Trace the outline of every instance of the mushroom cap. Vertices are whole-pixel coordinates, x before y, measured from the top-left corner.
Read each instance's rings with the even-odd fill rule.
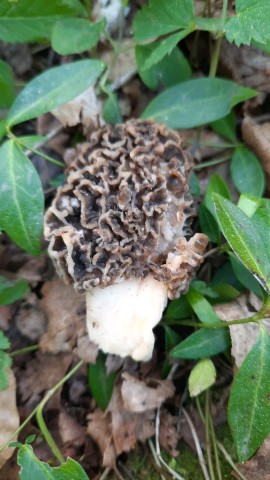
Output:
[[[207,237],[201,233],[193,236],[190,226],[195,213],[189,191],[189,180],[192,170],[192,162],[188,154],[183,148],[180,135],[151,120],[131,120],[123,124],[105,127],[92,134],[90,140],[67,152],[66,158],[69,164],[67,171],[66,183],[58,190],[55,198],[45,217],[45,236],[49,242],[49,253],[53,260],[59,275],[68,283],[74,283],[74,287],[81,292],[97,286],[103,288],[130,278],[144,278],[150,274],[157,280],[167,284],[169,298],[177,298],[179,294],[186,291],[198,265],[202,262],[202,256],[207,244]]]

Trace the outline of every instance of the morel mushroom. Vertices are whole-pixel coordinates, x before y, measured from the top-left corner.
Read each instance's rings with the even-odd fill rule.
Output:
[[[192,161],[182,147],[181,137],[164,126],[151,121],[131,120],[125,124],[104,127],[92,135],[90,141],[79,145],[68,153],[69,168],[65,185],[59,189],[54,200],[45,217],[45,236],[50,241],[49,252],[59,274],[67,284],[73,283],[77,291],[86,292],[87,314],[87,325],[90,338],[105,352],[125,356],[129,355],[138,361],[146,361],[151,358],[154,344],[153,328],[160,320],[168,299],[174,299],[186,291],[197,267],[203,260],[202,256],[207,244],[207,237],[199,232],[193,236],[190,226],[195,213],[189,189],[189,180],[192,170]]]

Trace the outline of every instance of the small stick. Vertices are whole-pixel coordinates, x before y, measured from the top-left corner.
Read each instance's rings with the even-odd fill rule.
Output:
[[[193,423],[189,415],[183,406],[182,410],[185,417],[190,428],[195,445],[197,452],[201,468],[203,472],[205,480],[210,480],[209,474],[207,469],[205,460],[202,451],[197,433]]]

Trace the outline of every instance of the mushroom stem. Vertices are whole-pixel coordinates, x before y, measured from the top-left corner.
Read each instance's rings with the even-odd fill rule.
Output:
[[[113,285],[103,288],[96,287],[86,293],[87,313],[87,326],[90,339],[100,347],[104,352],[119,355],[123,357],[130,356],[137,361],[148,361],[152,355],[154,343],[153,327],[160,321],[164,309],[167,303],[167,287],[161,282],[154,279],[152,275],[142,279],[129,279]]]

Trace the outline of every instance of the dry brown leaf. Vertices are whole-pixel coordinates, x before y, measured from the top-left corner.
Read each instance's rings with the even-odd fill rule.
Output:
[[[136,66],[134,49],[133,45],[133,41],[130,39],[124,39],[122,43],[122,50],[121,55],[119,55],[116,62],[110,72],[109,78],[113,84],[113,88],[116,89],[123,85],[133,77],[137,70]],[[113,55],[114,55],[113,51],[107,51],[101,54],[101,59],[105,62],[109,64]]]
[[[91,342],[87,333],[77,338],[77,345],[74,349],[74,353],[76,353],[79,357],[81,359],[86,363],[95,364],[97,355],[98,355],[98,346],[92,342]]]
[[[62,441],[64,445],[73,445],[76,447],[82,446],[85,442],[86,428],[80,425],[75,419],[75,418],[70,415],[63,409],[61,409],[58,419],[58,425],[59,431]]]
[[[97,129],[100,125],[101,103],[97,98],[93,87],[88,88],[88,89],[73,100],[53,110],[52,113],[63,126],[74,126],[80,123],[87,127],[87,131],[93,130]]]
[[[46,327],[46,318],[44,312],[40,310],[39,303],[37,297],[33,294],[31,294],[27,302],[23,303],[20,307],[16,314],[15,318],[17,327],[21,334],[34,342],[38,341],[45,331]]]
[[[235,359],[236,366],[239,368],[244,360],[247,354],[251,349],[257,338],[259,333],[259,326],[255,323],[248,323],[246,324],[241,324],[229,326],[232,343],[232,354]],[[261,308],[262,301],[254,294],[250,293],[241,296],[234,301],[224,304],[214,306],[215,311],[223,321],[238,320],[252,316],[257,311]],[[270,319],[266,319],[262,322],[270,334]]]
[[[175,389],[172,383],[168,380],[150,379],[146,380],[154,386],[149,386],[144,382],[137,379],[131,376],[127,373],[123,373],[122,377],[124,380],[121,388],[121,392],[125,409],[131,412],[143,412],[147,410],[152,410],[158,408],[166,399],[171,397],[174,395]]]
[[[159,438],[160,444],[166,451],[170,453],[171,456],[176,457],[180,454],[176,447],[179,439],[179,435],[176,428],[178,420],[178,417],[172,416],[166,409],[162,409],[160,417],[160,423]]]
[[[7,371],[8,373],[9,380],[8,389],[0,391],[0,446],[9,439],[12,434],[16,431],[20,424],[20,420],[17,408],[16,401],[16,382],[15,377],[11,369]],[[0,470],[7,460],[13,455],[14,448],[6,447],[0,454]],[[12,440],[16,441],[17,437]]]
[[[88,415],[88,421],[87,432],[93,439],[97,444],[102,454],[103,458],[103,466],[107,467],[114,468],[116,459],[116,453],[115,448],[112,441],[112,435],[111,418],[110,414],[102,412],[100,409],[96,409],[94,412]]]
[[[258,156],[261,161],[262,166],[266,173],[267,179],[267,189],[270,190],[270,123],[268,122],[261,124],[260,125],[253,121],[253,119],[247,116],[244,120],[242,124],[242,130],[243,138],[245,142],[254,152]]]
[[[65,376],[67,370],[73,357],[69,354],[58,354],[57,356],[45,353],[38,352],[34,358],[28,361],[26,368],[20,378],[18,385],[18,389],[21,396],[21,401],[25,402],[29,405],[29,409],[40,401],[42,395],[50,389]],[[50,407],[54,406],[54,407],[59,409],[61,389],[60,388],[50,400]]]
[[[85,334],[85,318],[84,314],[85,306],[85,300],[84,296],[80,295],[71,287],[65,285],[60,279],[55,277],[54,279],[45,283],[41,291],[43,296],[41,302],[41,306],[48,320],[48,326],[47,331],[42,337],[40,341],[40,346],[43,352],[57,353],[62,352],[71,352],[76,345],[77,338]]]

